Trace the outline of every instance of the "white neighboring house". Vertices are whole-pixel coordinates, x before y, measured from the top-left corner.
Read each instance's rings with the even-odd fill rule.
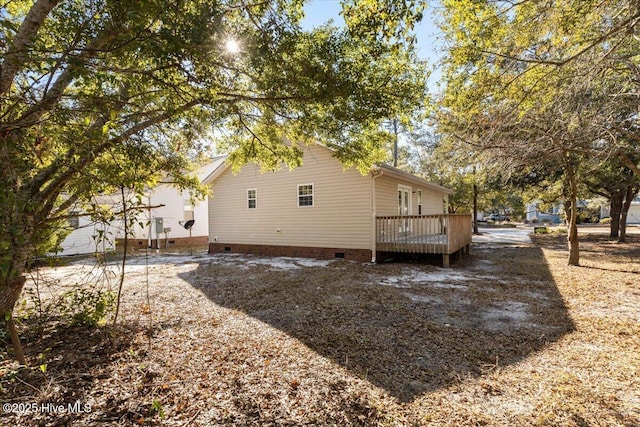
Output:
[[[629,208],[627,219],[627,224],[640,224],[640,196],[637,196],[632,202]],[[610,217],[610,206],[603,206],[601,209],[601,218]]]
[[[640,224],[640,196],[633,200],[628,211],[627,222],[629,224]]]
[[[562,214],[563,204],[561,203],[556,203],[551,206],[551,211],[546,213],[539,211],[538,206],[540,202],[538,201],[533,201],[525,206],[526,209],[525,218],[528,221],[537,221],[550,220]],[[585,207],[586,203],[583,201],[578,201],[578,207]]]
[[[167,248],[179,246],[204,245],[208,244],[208,197],[192,206],[189,192],[180,190],[168,183],[163,183],[147,190],[142,201],[144,205],[150,208],[140,215],[130,234],[130,247],[136,247]],[[197,169],[196,174],[201,183],[226,160],[223,155],[215,158],[209,163]],[[125,236],[121,226],[117,236],[120,243]],[[190,220],[194,221],[190,231],[183,226]]]
[[[189,192],[180,190],[168,183],[164,183],[152,188],[147,189],[142,200],[143,205],[149,207],[140,213],[134,226],[130,231],[129,244],[131,248],[162,248],[178,246],[203,245],[208,244],[208,204],[207,199],[191,205]],[[87,215],[70,217],[69,225],[74,229],[61,244],[62,250],[58,255],[72,255],[98,253],[115,249],[116,241],[120,246],[124,236],[124,228],[121,220],[117,219],[109,224],[93,222]],[[209,163],[197,169],[196,174],[201,182],[223,163],[225,158],[221,156],[215,158]],[[121,203],[119,194],[98,197],[100,203],[120,208]],[[194,220],[191,232],[183,227],[188,220]],[[106,235],[106,239],[95,238],[102,233]]]
[[[56,255],[72,255],[102,253],[115,250],[115,242],[114,235],[116,231],[114,227],[106,223],[92,221],[88,215],[82,215],[69,217],[69,226],[73,229],[61,244],[61,252],[57,252]]]

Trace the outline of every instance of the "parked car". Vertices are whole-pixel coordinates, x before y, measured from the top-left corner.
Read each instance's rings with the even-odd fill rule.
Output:
[[[494,221],[510,221],[510,217],[508,215],[495,213],[494,214],[490,214],[487,218],[487,220]]]
[[[562,221],[560,217],[560,215],[554,214],[549,214],[539,213],[535,219],[535,222],[544,223],[560,224]]]

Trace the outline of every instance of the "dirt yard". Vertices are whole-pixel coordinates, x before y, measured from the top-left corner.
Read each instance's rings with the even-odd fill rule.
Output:
[[[155,255],[134,257],[127,268],[117,349],[112,348],[108,327],[73,326],[56,320],[55,310],[48,314],[48,323],[38,325],[36,311],[21,326],[33,369],[18,373],[5,352],[0,363],[0,401],[10,403],[0,411],[0,423],[9,426],[159,425],[164,426],[320,425],[363,426],[640,426],[640,238],[631,235],[629,244],[610,243],[602,236],[583,237],[583,268],[567,267],[563,236],[536,236],[534,244],[474,244],[471,255],[447,269],[416,263],[361,264],[352,262],[228,255]],[[52,298],[79,282],[92,282],[114,290],[117,285],[117,268],[80,261],[64,267],[42,268],[34,276],[42,299]],[[36,296],[33,280],[27,295]]]

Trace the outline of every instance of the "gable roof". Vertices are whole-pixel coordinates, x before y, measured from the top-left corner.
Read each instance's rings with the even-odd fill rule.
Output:
[[[202,177],[200,174],[200,168],[198,171],[198,175],[202,184],[210,185],[217,177],[229,167],[228,163],[226,161],[227,157],[228,156],[225,155],[214,158],[212,162],[202,168]]]
[[[455,192],[454,191],[445,187],[435,184],[424,179],[409,173],[401,170],[395,167],[385,164],[379,164],[374,166],[374,169],[380,170],[386,175],[409,181],[416,184],[441,192],[451,195]]]
[[[208,180],[211,175],[224,165],[227,156],[222,155],[222,156],[213,157],[211,162],[207,164],[202,166],[196,170],[196,173],[200,182],[204,184],[209,184]]]
[[[377,171],[381,171],[386,175],[401,179],[450,195],[454,193],[452,190],[430,182],[424,179],[386,164],[377,164],[372,167],[372,172]],[[227,156],[219,156],[214,158],[212,162],[198,169],[198,175],[202,184],[209,185],[229,167],[228,163],[226,162]],[[316,145],[332,150],[321,144]]]

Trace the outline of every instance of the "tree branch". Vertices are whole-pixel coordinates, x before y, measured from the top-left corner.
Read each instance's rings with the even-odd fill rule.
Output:
[[[640,167],[631,160],[627,155],[623,153],[619,153],[618,156],[625,166],[627,166],[635,175],[640,176]]]
[[[8,93],[13,83],[15,77],[28,59],[29,48],[46,19],[48,15],[57,5],[62,0],[37,0],[30,9],[17,32],[13,38],[11,46],[5,54],[5,57],[0,68],[0,97]]]
[[[86,153],[78,160],[74,163],[70,163],[73,156],[58,159],[34,178],[30,187],[30,193],[33,199],[41,201],[39,211],[50,212],[58,195],[73,176],[88,166],[100,155],[110,148],[126,140],[132,136],[152,126],[157,125],[202,103],[200,99],[196,99],[172,111],[165,112],[133,126],[118,135],[92,147],[92,150]],[[40,187],[59,171],[63,171],[49,182],[44,189]]]

